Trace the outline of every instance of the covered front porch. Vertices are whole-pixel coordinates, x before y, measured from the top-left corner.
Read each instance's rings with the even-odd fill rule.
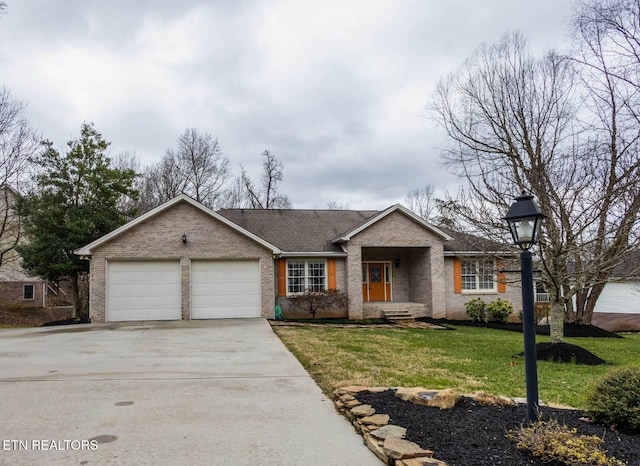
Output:
[[[362,247],[361,253],[362,285],[362,304],[363,318],[383,318],[385,311],[397,312],[402,311],[408,312],[415,317],[428,316],[428,306],[431,301],[431,270],[430,247]]]

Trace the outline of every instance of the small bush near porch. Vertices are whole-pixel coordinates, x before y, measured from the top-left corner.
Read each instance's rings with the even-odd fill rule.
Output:
[[[318,292],[306,291],[306,292],[296,295],[291,296],[288,298],[293,308],[303,312],[308,312],[311,317],[315,318],[318,310],[329,309],[345,309],[348,305],[348,298],[346,294],[337,290],[328,290],[330,291]]]
[[[480,391],[513,397],[525,397],[524,360],[512,356],[523,351],[522,334],[484,328],[459,326],[455,331],[440,330],[300,327],[273,327],[275,331],[327,394],[337,387],[351,385],[380,386],[421,386],[434,389],[451,388],[467,393]],[[566,342],[578,345],[596,354],[607,361],[608,365],[586,366],[538,361],[540,400],[549,403],[555,403],[584,409],[591,386],[613,367],[640,362],[640,334],[629,334],[624,339],[602,338],[567,338]],[[538,342],[548,341],[548,337],[538,337]]]

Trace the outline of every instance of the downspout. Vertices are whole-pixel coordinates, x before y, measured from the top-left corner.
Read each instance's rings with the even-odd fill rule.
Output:
[[[273,259],[274,267],[273,271],[274,295],[274,320],[282,320],[282,312],[281,308],[278,303],[278,278],[277,274],[278,272],[278,268],[276,264],[276,261],[281,259],[283,256],[274,254]]]

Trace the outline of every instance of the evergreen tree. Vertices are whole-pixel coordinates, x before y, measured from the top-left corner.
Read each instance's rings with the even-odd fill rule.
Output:
[[[36,161],[40,168],[35,191],[19,199],[18,210],[24,221],[25,242],[17,248],[23,259],[23,267],[31,274],[50,280],[70,279],[72,284],[74,307],[74,317],[78,317],[79,306],[78,276],[88,271],[90,263],[74,254],[74,250],[95,240],[125,223],[127,218],[131,218],[133,212],[122,211],[122,197],[137,197],[133,186],[136,174],[133,170],[113,167],[106,153],[109,144],[91,124],[83,123],[81,127],[80,138],[67,142],[68,150],[63,154],[55,149],[50,141],[43,142],[44,149]]]

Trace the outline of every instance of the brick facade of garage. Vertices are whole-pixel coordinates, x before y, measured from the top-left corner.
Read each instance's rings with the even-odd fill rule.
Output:
[[[271,250],[216,219],[209,214],[187,202],[179,202],[125,231],[91,251],[90,284],[90,314],[92,322],[105,322],[107,265],[109,260],[179,260],[181,268],[182,296],[182,319],[189,320],[191,311],[190,296],[190,273],[192,260],[210,260],[223,259],[246,260],[259,260],[261,275],[261,313],[263,317],[269,317],[273,315],[274,296],[273,271],[273,254]],[[183,245],[182,238],[186,234],[187,242]]]

